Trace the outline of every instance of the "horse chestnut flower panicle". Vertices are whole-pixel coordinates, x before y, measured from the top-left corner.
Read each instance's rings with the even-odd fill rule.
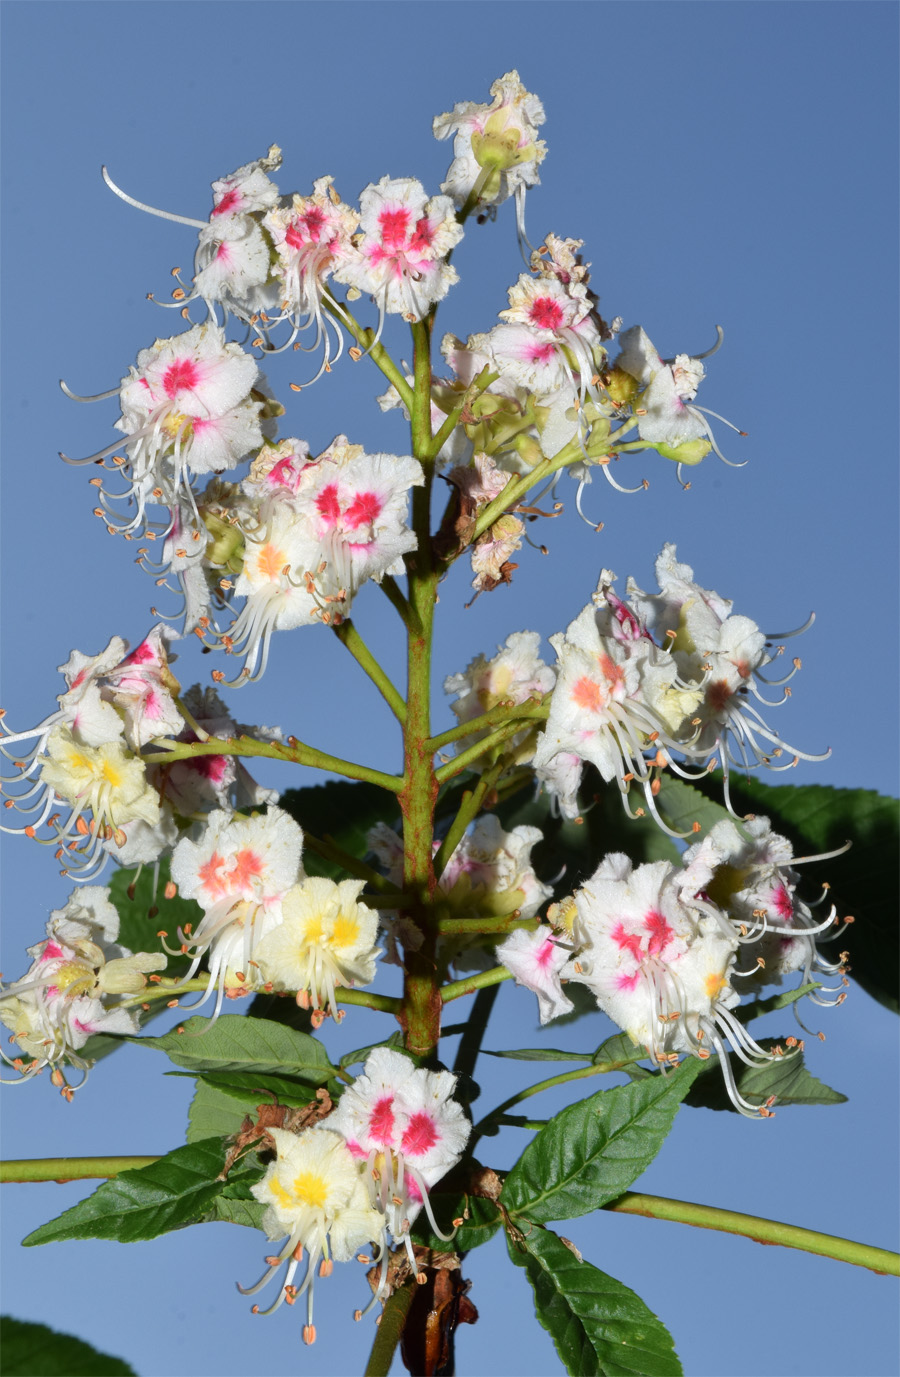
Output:
[[[737,1111],[748,1117],[768,1117],[769,1107],[750,1104],[738,1091],[725,1048],[726,1039],[740,1060],[751,1066],[763,1065],[784,1054],[781,1049],[769,1053],[757,1044],[730,1011],[741,1001],[731,983],[740,940],[730,924],[711,911],[710,903],[696,900],[684,871],[664,860],[633,868],[629,857],[617,852],[606,856],[591,878],[574,895],[576,910],[572,934],[577,951],[560,975],[586,985],[596,997],[599,1007],[658,1065],[677,1062],[683,1052],[706,1060],[713,1051],[719,1054],[728,1094]]]

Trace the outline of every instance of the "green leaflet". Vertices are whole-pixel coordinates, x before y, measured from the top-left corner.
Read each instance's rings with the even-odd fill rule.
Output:
[[[240,1098],[220,1089],[198,1077],[196,1088],[188,1113],[188,1127],[186,1137],[188,1144],[216,1137],[223,1138],[238,1132],[245,1116],[255,1110],[259,1097],[248,1092]]]
[[[847,1097],[829,1087],[812,1074],[805,1065],[803,1053],[795,1053],[761,1067],[748,1067],[732,1055],[731,1064],[740,1093],[753,1104],[761,1105],[773,1095],[777,1096],[776,1108],[792,1104],[833,1104],[846,1102]],[[728,1096],[717,1055],[712,1055],[701,1067],[696,1079],[684,1099],[684,1105],[737,1112]],[[606,1040],[594,1055],[595,1063],[639,1056],[641,1051],[635,1048],[626,1034],[620,1033]],[[621,1067],[633,1082],[660,1076],[659,1072],[634,1061]],[[765,1000],[766,1009],[786,1006],[797,996],[795,991]],[[780,1042],[784,1047],[784,1039],[759,1039],[761,1046],[768,1050]]]
[[[147,1167],[122,1172],[114,1179],[103,1183],[87,1198],[31,1233],[23,1241],[24,1246],[77,1239],[97,1238],[128,1242],[145,1240],[197,1221],[204,1216],[224,1185],[216,1179],[224,1163],[225,1152],[220,1138],[212,1138],[178,1148]]]
[[[261,1230],[263,1217],[267,1207],[255,1199],[232,1198],[224,1194],[215,1199],[212,1213],[208,1216],[209,1222],[226,1222]]]
[[[822,1105],[847,1102],[847,1096],[830,1088],[810,1072],[805,1065],[802,1052],[775,1060],[763,1067],[747,1067],[732,1056],[732,1065],[740,1094],[752,1104],[761,1105],[773,1095],[777,1097],[774,1109],[793,1104]],[[728,1097],[717,1056],[710,1057],[685,1099],[685,1104],[719,1110],[736,1110]],[[760,1045],[769,1050],[779,1039],[760,1039]]]
[[[528,1061],[546,1061],[550,1062],[577,1061],[591,1062],[595,1059],[592,1053],[573,1052],[550,1048],[524,1049],[491,1051],[487,1049],[481,1049],[480,1054],[494,1057]]]
[[[313,1087],[279,1077],[240,1073],[208,1073],[197,1076],[197,1086],[189,1111],[188,1143],[210,1137],[231,1135],[239,1130],[245,1116],[254,1113],[260,1105],[274,1103],[276,1098],[280,1104],[296,1107],[308,1104],[315,1098]],[[166,1073],[172,1075],[191,1073]]]
[[[507,1177],[500,1198],[509,1213],[538,1223],[575,1217],[591,1212],[622,1193],[655,1158],[672,1124],[679,1105],[699,1071],[701,1062],[689,1057],[674,1072],[603,1091],[563,1110],[535,1137]]]
[[[76,1337],[58,1332],[42,1324],[23,1321],[3,1315],[0,1319],[0,1369],[4,1377],[136,1377],[134,1369],[122,1359],[98,1352],[93,1346]]]
[[[377,1047],[384,1047],[395,1050],[405,1055],[409,1055],[403,1045],[403,1033],[398,1029],[390,1035],[385,1041],[365,1046],[343,1055],[340,1060],[340,1069],[344,1070],[349,1067],[365,1062],[369,1054]]]
[[[463,1218],[465,1222],[456,1230],[452,1242],[441,1240],[431,1229],[424,1211],[420,1214],[411,1231],[413,1241],[436,1251],[468,1252],[488,1241],[501,1226],[501,1214],[492,1200],[456,1192],[441,1193],[440,1182],[428,1196],[439,1226],[445,1234],[452,1232],[453,1218]]]
[[[258,1074],[282,1074],[308,1081],[316,1085],[322,1084],[336,1071],[328,1059],[324,1046],[315,1038],[284,1025],[247,1016],[223,1015],[211,1027],[207,1020],[197,1017],[188,1020],[183,1034],[173,1032],[157,1037],[133,1038],[134,1043],[164,1051],[176,1065],[194,1072],[244,1072]]]
[[[523,1221],[523,1228],[506,1237],[511,1260],[524,1269],[533,1288],[537,1318],[550,1335],[567,1372],[574,1377],[678,1377],[683,1372],[668,1331],[632,1290],[576,1255],[554,1232]]]

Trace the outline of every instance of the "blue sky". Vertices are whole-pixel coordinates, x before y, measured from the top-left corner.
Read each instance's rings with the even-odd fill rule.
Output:
[[[778,725],[792,745],[834,753],[823,765],[801,765],[791,779],[896,791],[896,6],[877,3],[399,3],[6,3],[3,7],[4,118],[3,707],[20,730],[53,708],[60,665],[73,647],[95,653],[116,633],[135,641],[148,629],[155,589],[95,520],[84,472],[63,467],[56,453],[89,454],[112,439],[116,402],[78,408],[57,390],[59,377],[84,394],[115,386],[139,350],[176,326],[144,297],[170,289],[169,269],[191,263],[192,231],[142,216],[113,198],[98,177],[101,162],[135,197],[194,217],[207,215],[210,182],[279,142],[286,154],[279,187],[304,191],[326,171],[347,201],[385,174],[417,177],[436,192],[450,152],[431,138],[431,119],[461,99],[485,100],[491,80],[513,67],[546,104],[549,152],[526,212],[533,243],[549,230],[582,238],[604,314],[643,324],[663,355],[707,349],[721,323],[726,344],[709,365],[703,400],[750,434],[719,433],[740,471],[707,458],[683,493],[664,460],[636,455],[631,473],[651,488],[631,497],[595,483],[587,507],[606,527],[598,536],[568,511],[542,533],[551,555],[525,552],[515,582],[463,610],[467,580],[461,570],[442,590],[435,682],[520,628],[559,631],[585,603],[603,565],[648,587],[659,546],[671,539],[699,576],[767,630],[819,619],[796,647],[805,667]],[[257,1276],[263,1240],[226,1225],[184,1231],[127,1251],[103,1242],[20,1251],[16,1240],[84,1192],[73,1185],[4,1188],[5,1310],[70,1330],[131,1361],[142,1377],[360,1370],[371,1336],[345,1324],[363,1279],[338,1275],[320,1289],[320,1350],[301,1354],[298,1316],[254,1319],[232,1285]],[[835,1263],[646,1220],[602,1215],[566,1229],[588,1258],[634,1288],[668,1325],[691,1375],[894,1373],[897,1363],[894,1283]],[[852,1097],[844,1107],[785,1110],[768,1124],[686,1109],[643,1187],[755,1213],[896,1247],[895,1021],[857,989],[809,1056],[815,1073]],[[69,1108],[42,1082],[6,1092],[6,1156],[163,1152],[181,1141],[189,1092],[150,1053],[128,1048],[102,1066]],[[276,723],[328,749],[393,768],[397,747],[389,720],[328,632],[276,636],[267,677],[230,700],[242,721]],[[459,1371],[542,1375],[559,1369],[549,1338],[528,1319],[531,1292],[493,1244],[466,1261],[483,1320],[460,1337]],[[340,429],[372,450],[405,451],[402,422],[373,406],[381,375],[349,363],[297,399],[289,360],[269,374],[288,411],[282,429],[321,450]],[[440,330],[488,330],[520,269],[511,212],[472,228],[454,258],[461,280],[439,312]],[[4,971],[14,979],[68,887],[40,848],[4,838]],[[394,615],[371,589],[354,614],[389,668],[401,662]],[[533,1003],[506,987],[499,1008],[507,1045],[534,1041]],[[386,1031],[362,1010],[328,1035],[338,1054]],[[553,1035],[556,1044],[592,1048],[609,1029],[600,1015]],[[483,1103],[509,1092],[508,1063],[485,1067]],[[209,672],[190,645],[177,666],[187,683]],[[509,1165],[521,1146],[510,1132],[496,1141],[496,1165]],[[396,329],[385,341],[401,355],[409,348]],[[308,781],[260,771],[268,784]]]

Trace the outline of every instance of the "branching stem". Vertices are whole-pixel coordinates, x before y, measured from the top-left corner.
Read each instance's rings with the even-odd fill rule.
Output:
[[[406,723],[406,706],[405,701],[367,646],[354,623],[350,618],[333,627],[335,635],[348,650],[378,689],[400,723]]]
[[[152,754],[144,753],[141,758],[145,764],[161,765],[203,756],[224,755],[239,757],[262,757],[314,767],[349,778],[368,782],[397,794],[403,785],[401,779],[370,767],[333,756],[290,737],[285,743],[262,741],[248,736],[228,739],[212,738],[203,742],[184,743],[171,740],[159,740],[151,744]]]

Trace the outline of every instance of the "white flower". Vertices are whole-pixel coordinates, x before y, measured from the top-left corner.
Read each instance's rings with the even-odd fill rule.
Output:
[[[512,973],[517,983],[534,992],[538,1000],[540,1021],[542,1025],[574,1009],[572,1001],[563,993],[559,974],[569,959],[569,950],[558,942],[554,933],[545,924],[533,932],[516,930],[496,948],[497,959]]]
[[[451,708],[461,724],[468,722],[502,703],[521,705],[532,699],[539,700],[553,689],[556,678],[554,671],[545,664],[539,654],[540,636],[537,632],[512,633],[490,661],[480,654],[470,662],[465,672],[449,676],[444,681],[444,693],[458,695]],[[527,725],[501,748],[505,753],[515,750],[515,763],[526,763],[533,754],[535,728]],[[486,736],[491,728],[485,728],[456,742],[457,751]]]
[[[748,1065],[764,1065],[780,1054],[764,1052],[729,1011],[740,1001],[730,982],[739,941],[729,925],[711,912],[710,904],[694,904],[682,888],[682,873],[669,862],[661,861],[633,868],[628,856],[611,853],[574,897],[577,910],[573,933],[578,950],[562,974],[589,987],[601,1008],[658,1064],[677,1062],[679,1052],[706,1059],[713,1051],[718,1052],[730,1099],[738,1111],[748,1117],[767,1117],[769,1106],[755,1107],[740,1096],[724,1049],[726,1038],[737,1056]]]
[[[253,1306],[253,1313],[272,1314],[287,1299],[290,1303],[307,1293],[307,1323],[302,1334],[307,1345],[315,1342],[316,1332],[313,1323],[313,1287],[317,1269],[322,1261],[322,1274],[327,1274],[332,1260],[349,1261],[360,1247],[371,1242],[384,1247],[384,1216],[371,1206],[357,1165],[340,1135],[329,1128],[307,1129],[298,1135],[277,1127],[269,1130],[278,1154],[263,1179],[251,1188],[254,1197],[268,1207],[262,1223],[268,1239],[288,1238],[278,1257],[265,1259],[269,1268],[253,1287],[238,1286],[243,1295],[254,1295],[268,1283],[282,1265],[288,1264],[276,1301],[264,1312]],[[298,1287],[291,1284],[305,1250],[308,1256],[304,1279]]]
[[[290,322],[293,331],[281,349],[294,342],[298,333],[314,325],[316,329],[316,339],[309,349],[323,348],[322,363],[316,378],[329,367],[332,355],[329,328],[335,332],[340,356],[343,339],[335,318],[322,310],[328,280],[339,265],[359,262],[359,252],[351,238],[359,223],[359,214],[341,201],[332,187],[332,178],[327,176],[315,180],[312,196],[303,197],[295,193],[290,204],[271,209],[263,222],[277,253],[273,270],[280,292],[281,319]]]
[[[136,751],[156,737],[176,735],[183,729],[184,721],[173,696],[178,694],[180,687],[170,670],[167,643],[173,634],[169,628],[159,625],[152,629],[145,639],[117,665],[105,674],[108,696],[116,706],[124,710],[124,731],[129,745]]]
[[[256,950],[263,937],[282,921],[282,903],[289,889],[302,877],[301,859],[303,840],[302,829],[281,809],[271,806],[266,814],[243,818],[221,809],[209,814],[201,840],[182,839],[172,854],[171,875],[182,897],[197,900],[205,914],[193,934],[179,928],[178,937],[193,962],[184,980],[192,978],[204,957],[208,957],[209,981],[200,1005],[216,990],[217,998],[213,1018],[218,1018],[226,988],[248,990],[260,984],[256,971]]]
[[[148,780],[143,762],[124,748],[118,740],[94,747],[84,746],[75,739],[69,726],[57,725],[47,740],[47,753],[40,770],[41,782],[49,789],[48,801],[52,806],[53,796],[70,804],[71,812],[63,826],[55,825],[60,859],[66,859],[65,873],[79,873],[84,880],[100,869],[107,858],[102,845],[109,840],[124,841],[121,828],[137,818],[153,826],[159,821],[160,809],[158,795]],[[85,812],[92,816],[89,825],[84,819]]]
[[[471,1130],[461,1107],[452,1097],[457,1078],[448,1072],[435,1073],[416,1068],[406,1056],[386,1048],[375,1048],[367,1059],[363,1075],[344,1091],[336,1111],[328,1118],[328,1128],[341,1133],[353,1155],[366,1161],[366,1176],[373,1205],[378,1205],[385,1215],[395,1242],[403,1242],[415,1268],[409,1233],[410,1224],[423,1206],[433,1230],[442,1238],[446,1238],[435,1223],[427,1192],[460,1159]]]
[[[649,767],[643,751],[676,744],[655,704],[676,678],[677,668],[656,646],[610,588],[614,575],[604,570],[594,598],[563,634],[549,638],[558,655],[557,682],[551,698],[546,730],[539,738],[533,762],[538,777],[550,786],[565,780],[567,793],[558,795],[562,812],[567,818],[578,814],[572,784],[578,782],[567,758],[560,774],[556,758],[576,756],[595,765],[605,781],[617,780],[626,809],[628,785],[633,777],[642,784],[649,809],[656,815]]]
[[[282,922],[265,936],[256,948],[255,955],[261,980],[277,989],[310,994],[315,1012],[328,1011],[337,1021],[342,1017],[337,1008],[335,989],[369,984],[374,978],[376,959],[380,953],[376,947],[378,915],[358,900],[364,886],[364,881],[347,880],[337,883],[327,878],[311,877],[292,887],[285,896],[282,905]]]
[[[47,939],[28,950],[34,962],[20,980],[0,991],[0,1021],[8,1027],[23,1053],[32,1059],[27,1064],[0,1054],[28,1079],[48,1065],[54,1068],[53,1080],[67,1099],[72,1096],[61,1069],[65,1062],[83,1070],[82,1085],[92,1062],[78,1055],[90,1036],[100,1032],[130,1034],[138,1031],[137,1012],[118,1007],[119,997],[137,993],[146,984],[145,973],[165,969],[166,957],[160,953],[131,953],[116,943],[120,919],[105,887],[86,886],[74,892],[63,909],[52,912],[46,926]]]
[[[471,102],[459,102],[453,110],[433,119],[434,137],[443,140],[454,134],[454,159],[442,188],[461,208],[474,193],[478,204],[499,204],[515,193],[522,198],[526,187],[539,183],[537,168],[546,153],[546,144],[536,137],[536,131],[546,118],[540,99],[524,89],[516,71],[510,71],[493,83],[490,90],[493,100],[490,105]]]
[[[756,984],[781,984],[784,977],[801,970],[803,984],[814,980],[814,972],[844,976],[846,953],[836,962],[827,962],[817,948],[816,937],[831,930],[829,937],[836,937],[838,920],[833,906],[825,918],[817,923],[808,906],[796,892],[798,877],[792,846],[787,839],[773,832],[767,817],[755,817],[736,823],[726,819],[716,823],[704,839],[684,852],[684,891],[711,903],[724,914],[742,947],[742,973]],[[844,1001],[846,980],[838,985],[810,995],[814,1002],[826,1007]]]
[[[629,580],[628,602],[659,642],[669,646],[672,664],[678,670],[666,711],[672,710],[673,734],[682,752],[692,759],[708,759],[718,752],[725,773],[726,803],[730,764],[749,769],[762,763],[774,769],[790,768],[796,759],[821,760],[829,754],[811,755],[788,745],[769,727],[749,700],[751,696],[770,708],[785,703],[788,693],[774,703],[764,698],[757,684],[783,686],[799,667],[799,660],[783,680],[768,680],[760,671],[772,661],[767,638],[750,618],[731,614],[732,602],[694,582],[692,568],[676,561],[676,546],[666,544],[655,565],[661,591],[658,595],[647,595]],[[773,765],[773,759],[787,752],[793,757],[786,764]],[[684,700],[681,721],[675,721],[679,699]]]
[[[457,223],[452,203],[447,196],[427,197],[422,184],[412,178],[391,179],[385,175],[377,185],[371,183],[361,194],[361,233],[358,256],[343,263],[334,270],[334,278],[376,298],[383,313],[400,313],[412,320],[421,320],[434,303],[442,299],[459,277],[445,258],[463,236],[463,228]]]

